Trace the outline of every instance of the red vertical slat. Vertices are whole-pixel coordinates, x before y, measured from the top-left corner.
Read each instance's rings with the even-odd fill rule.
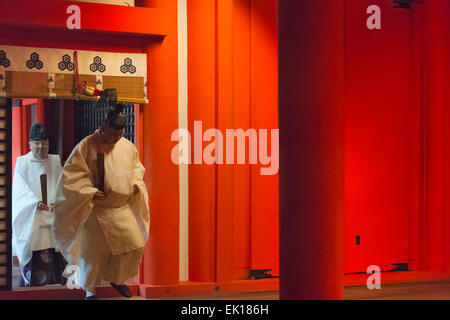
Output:
[[[168,24],[169,35],[160,41],[146,46],[148,75],[147,80],[148,95],[150,102],[144,107],[143,124],[143,163],[146,169],[145,180],[149,189],[150,215],[150,237],[143,256],[143,278],[144,284],[173,284],[179,281],[179,167],[171,161],[172,144],[170,140],[172,132],[178,128],[178,110],[177,19],[177,0],[143,0],[136,3],[141,6],[168,9]]]
[[[278,129],[278,33],[277,0],[252,0],[251,5],[251,126],[259,132],[263,129],[267,130],[267,145],[268,155],[276,151],[271,149],[271,129]],[[272,275],[278,275],[279,271],[278,254],[279,256],[278,225],[278,174],[275,170],[273,175],[262,175],[260,169],[272,166],[276,169],[274,158],[271,164],[260,164],[261,158],[259,158],[259,164],[251,167],[251,182],[250,255],[250,268],[255,269],[272,269]],[[262,141],[258,137],[258,144]]]
[[[191,135],[191,159],[192,163],[189,167],[189,277],[190,281],[206,281],[211,282],[215,281],[216,250],[215,245],[216,196],[215,192],[216,184],[215,166],[206,164],[202,160],[203,147],[201,145],[203,131],[216,127],[216,92],[215,80],[217,76],[216,63],[216,1],[206,0],[189,0],[187,4],[188,46],[188,128]],[[198,157],[195,156],[196,141],[199,141],[200,157],[201,164],[194,163]],[[194,121],[202,121],[202,132],[195,132]]]

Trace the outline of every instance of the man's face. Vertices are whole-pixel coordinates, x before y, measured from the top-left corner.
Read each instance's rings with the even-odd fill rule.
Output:
[[[124,132],[124,129],[120,129],[118,130],[113,128],[108,125],[107,125],[103,127],[103,133],[102,135],[105,142],[105,143],[110,144],[114,144],[118,142],[122,137]]]
[[[30,142],[30,148],[35,158],[40,159],[44,159],[48,157],[49,145],[49,141],[47,140],[35,140]]]

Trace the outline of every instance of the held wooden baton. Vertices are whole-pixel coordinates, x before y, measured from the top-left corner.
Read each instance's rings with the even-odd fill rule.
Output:
[[[98,189],[103,192],[104,192],[104,174],[105,170],[104,165],[104,154],[102,153],[97,153],[97,166],[98,184]]]
[[[42,202],[46,205],[48,205],[47,194],[47,174],[43,174],[41,175],[40,176],[41,190],[42,198]]]

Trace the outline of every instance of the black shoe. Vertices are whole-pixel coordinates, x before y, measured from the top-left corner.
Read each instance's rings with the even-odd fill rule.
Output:
[[[85,297],[85,300],[98,300],[97,296],[96,295],[92,295],[88,297]]]
[[[113,283],[110,283],[112,287],[116,289],[116,290],[121,296],[129,298],[133,296],[128,286],[124,285],[117,285]]]

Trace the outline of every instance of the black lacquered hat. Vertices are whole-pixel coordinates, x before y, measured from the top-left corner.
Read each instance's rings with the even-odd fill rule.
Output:
[[[126,105],[120,104],[122,103],[117,103],[115,107],[110,111],[108,113],[106,119],[106,123],[111,127],[117,130],[120,130],[124,128],[126,124],[127,119],[126,115],[122,112],[125,106]]]
[[[48,139],[48,135],[45,127],[42,123],[36,122],[37,123],[33,123],[30,129],[30,141],[41,140],[46,140]]]
[[[110,89],[106,89],[101,92],[100,97],[96,104],[96,108],[112,108],[107,114],[104,123],[115,129],[120,130],[124,128],[126,124],[127,119],[126,115],[122,112],[125,106],[125,105],[121,103],[117,103],[117,91],[114,87]]]

